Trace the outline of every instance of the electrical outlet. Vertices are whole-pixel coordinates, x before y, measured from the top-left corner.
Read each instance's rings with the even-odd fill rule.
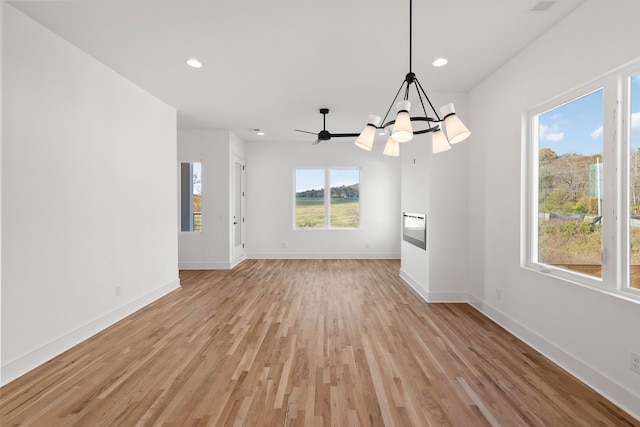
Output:
[[[496,299],[500,300],[501,298],[501,289],[497,288],[496,287],[495,294]]]
[[[365,246],[366,248],[370,248],[370,244],[367,242],[366,241]]]
[[[639,374],[640,374],[640,355],[636,353],[632,352],[630,352],[630,369],[635,372]]]
[[[117,297],[121,296],[121,292],[122,290],[121,286],[116,286],[115,289],[115,296]]]
[[[286,242],[282,242],[281,245],[281,246],[283,249],[286,248]]]

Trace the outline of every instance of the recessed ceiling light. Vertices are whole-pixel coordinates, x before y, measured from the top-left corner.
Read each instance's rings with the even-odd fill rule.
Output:
[[[258,130],[257,135],[262,136],[266,135],[265,134],[264,132],[260,131],[259,132]]]
[[[187,65],[188,65],[193,68],[200,68],[204,65],[198,59],[192,58],[193,59],[189,59],[186,61]]]
[[[448,62],[449,61],[445,58],[439,58],[435,60],[434,60],[432,64],[435,67],[441,67],[447,64]]]

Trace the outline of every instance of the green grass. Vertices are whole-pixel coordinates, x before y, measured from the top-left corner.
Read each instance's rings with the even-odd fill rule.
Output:
[[[601,225],[597,224],[591,227],[587,221],[569,221],[549,220],[540,223],[539,245],[540,253],[540,261],[549,264],[578,264],[601,265],[601,256],[602,240]],[[630,231],[631,249],[631,265],[640,265],[640,228],[632,227]]]
[[[324,198],[296,197],[296,226],[303,228],[311,228],[324,227]],[[359,226],[359,201],[355,199],[331,198],[331,219],[330,226],[336,228],[355,228]]]

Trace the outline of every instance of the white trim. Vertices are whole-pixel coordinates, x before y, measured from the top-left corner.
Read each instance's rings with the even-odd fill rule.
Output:
[[[293,173],[293,231],[305,231],[324,230],[322,231],[347,230],[352,231],[361,229],[362,217],[362,204],[360,194],[362,193],[361,188],[361,183],[362,167],[322,167],[294,168]],[[331,172],[341,170],[358,171],[358,180],[359,194],[358,198],[359,216],[357,227],[332,227],[331,224]],[[309,170],[318,170],[323,171],[324,185],[324,225],[315,227],[298,227],[296,223],[297,193],[297,171],[307,171]]]
[[[400,253],[251,253],[247,255],[247,259],[400,259]]]
[[[180,287],[180,280],[176,279],[151,292],[116,309],[68,333],[63,336],[12,361],[2,365],[0,383],[1,387],[5,385],[87,339],[155,301]]]
[[[640,395],[616,382],[597,370],[576,358],[561,348],[548,341],[528,328],[472,295],[461,293],[431,293],[427,291],[410,275],[401,269],[400,277],[422,297],[427,303],[460,302],[467,303],[484,315],[530,346],[574,377],[583,382],[607,399],[617,405],[636,419],[640,420]]]
[[[178,265],[179,270],[228,270],[232,268],[232,264],[229,262],[179,262]]]
[[[243,255],[232,261],[230,265],[230,269],[232,269],[234,268],[245,260],[247,259],[245,254],[243,254]]]
[[[510,333],[532,347],[546,357],[573,376],[586,384],[607,399],[617,405],[636,419],[640,420],[640,395],[616,382],[599,371],[573,356],[561,348],[548,341],[523,325],[470,294],[468,298],[470,305],[505,329]]]
[[[630,94],[629,79],[640,72],[640,59],[636,59],[603,75],[531,109],[523,115],[521,150],[522,177],[521,196],[520,261],[521,267],[565,281],[587,287],[623,299],[640,303],[640,290],[631,288],[629,273],[630,262],[629,221],[629,172],[630,150],[629,143]],[[542,114],[590,95],[601,90],[603,95],[603,136],[602,159],[604,164],[603,191],[607,202],[602,211],[602,254],[603,258],[601,278],[587,275],[539,262],[536,258],[538,240],[538,150],[537,119]]]
[[[466,292],[432,292],[425,289],[419,282],[403,269],[400,269],[400,278],[406,282],[410,287],[414,289],[425,302],[430,303],[468,303],[468,297]]]

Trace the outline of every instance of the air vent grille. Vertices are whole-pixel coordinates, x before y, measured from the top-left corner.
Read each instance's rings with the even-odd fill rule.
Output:
[[[557,4],[557,0],[541,0],[543,1],[538,1],[531,9],[531,11],[536,12],[543,12],[549,10],[556,2]]]

